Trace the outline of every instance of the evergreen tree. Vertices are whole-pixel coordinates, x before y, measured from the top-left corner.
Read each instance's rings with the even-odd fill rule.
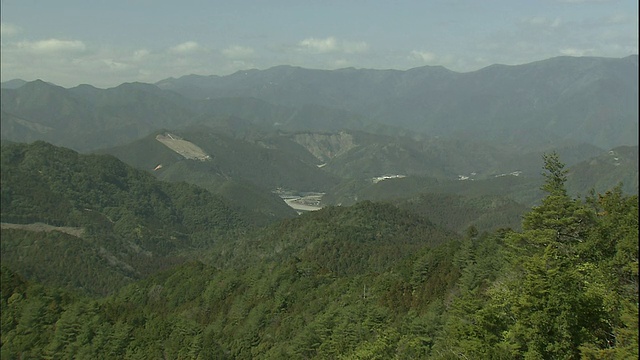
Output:
[[[611,289],[605,273],[601,270],[602,260],[601,256],[589,256],[584,249],[603,234],[597,234],[597,230],[602,222],[593,210],[580,201],[569,197],[565,188],[566,172],[557,154],[545,155],[545,183],[542,188],[547,194],[542,203],[524,217],[522,233],[513,233],[507,238],[513,250],[514,269],[516,275],[510,285],[511,306],[509,310],[514,321],[507,334],[506,341],[517,354],[523,354],[525,359],[579,359],[587,345],[597,349],[613,346],[611,335],[614,331],[614,317],[607,305],[611,300],[608,294]],[[637,226],[634,240],[637,244]]]

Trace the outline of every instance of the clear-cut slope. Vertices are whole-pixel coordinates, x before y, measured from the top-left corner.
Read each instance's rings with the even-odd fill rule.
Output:
[[[207,154],[198,146],[189,141],[185,140],[174,134],[168,133],[164,134],[158,134],[155,139],[157,140],[169,148],[185,158],[188,159],[204,161],[212,159],[208,154]]]

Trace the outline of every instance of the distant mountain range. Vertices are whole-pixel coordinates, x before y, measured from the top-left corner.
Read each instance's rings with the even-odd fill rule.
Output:
[[[163,80],[155,84],[127,83],[111,89],[99,89],[86,85],[66,89],[41,81],[27,82],[18,80],[2,83],[2,139],[18,141],[44,140],[83,151],[120,145],[147,135],[160,128],[172,129],[196,123],[219,124],[221,118],[233,116],[264,131],[335,131],[347,129],[394,135],[409,135],[418,139],[438,136],[508,145],[516,149],[532,151],[551,145],[587,143],[602,149],[638,144],[638,55],[622,58],[560,57],[517,66],[494,65],[474,72],[458,73],[439,67],[422,67],[404,71],[392,70],[345,69],[329,71],[280,66],[265,70],[242,71],[228,76],[187,76]],[[235,131],[243,131],[243,126],[226,123]]]
[[[86,84],[68,89],[39,80],[30,82],[18,80],[2,83],[0,129],[2,142],[32,142],[38,140],[84,152],[108,153],[163,180],[196,184],[232,202],[243,217],[258,225],[296,215],[271,191],[326,192],[323,204],[350,204],[363,199],[406,201],[426,193],[453,194],[474,198],[503,195],[527,207],[539,200],[538,184],[543,152],[556,151],[571,170],[567,186],[575,194],[585,194],[592,188],[603,192],[622,181],[625,192],[638,193],[638,55],[622,58],[560,57],[518,66],[494,65],[471,73],[457,73],[441,67],[422,67],[404,71],[390,70],[345,69],[330,71],[281,66],[265,70],[242,71],[228,76],[187,76],[163,80],[155,84],[129,83],[103,90]],[[183,154],[196,149],[207,159],[193,160]],[[158,140],[159,136],[176,142],[181,150]],[[469,199],[447,198],[467,207]]]
[[[638,56],[634,55],[620,59],[585,57],[560,57],[518,66],[494,65],[474,72],[458,73],[439,67],[426,66],[405,71],[356,69],[326,70],[312,70],[288,66],[280,66],[262,71],[255,70],[238,72],[229,76],[188,76],[160,81],[156,85],[163,89],[172,90],[192,99],[218,99],[231,97],[256,98],[273,104],[296,107],[306,104],[311,104],[338,109],[361,115],[370,121],[416,131],[435,136],[460,136],[503,143],[535,145],[568,140],[589,143],[606,149],[620,145],[636,145],[638,128]]]
[[[37,80],[27,83],[16,89],[2,89],[1,108],[2,113],[1,122],[2,139],[21,141],[45,140],[53,144],[83,151],[123,144],[143,136],[163,126],[173,126],[190,121],[196,116],[176,102],[168,100],[172,95],[149,84],[124,84],[115,88],[103,90],[84,85],[71,89],[67,89]]]

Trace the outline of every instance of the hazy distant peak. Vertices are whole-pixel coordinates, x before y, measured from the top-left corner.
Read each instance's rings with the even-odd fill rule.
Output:
[[[32,91],[36,89],[61,90],[67,90],[63,87],[49,82],[44,81],[40,79],[36,79],[36,80],[28,82],[18,88],[21,91]]]
[[[176,78],[172,77],[161,80],[155,83],[154,85],[162,89],[173,89],[177,87],[184,86],[199,86],[196,84],[204,84],[208,83],[213,80],[221,78],[220,76],[216,75],[203,75],[191,74]]]
[[[75,87],[70,89],[85,90],[100,90],[100,89],[90,84],[80,84]]]
[[[147,83],[139,82],[126,82],[117,86],[116,88],[125,89],[125,88],[136,89],[155,89],[159,88],[156,85]]]
[[[3,81],[0,85],[2,89],[15,89],[20,87],[27,83],[27,81],[20,79],[14,79],[4,82]]]

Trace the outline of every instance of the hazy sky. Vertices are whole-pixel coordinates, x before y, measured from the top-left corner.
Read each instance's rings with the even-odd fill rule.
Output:
[[[472,71],[494,63],[520,64],[562,55],[620,57],[638,53],[638,0],[305,0],[219,0],[215,1],[85,0],[1,0],[1,81],[17,78],[28,80],[42,79],[67,87],[85,83],[104,88],[134,81],[153,83],[165,78],[191,74],[208,75],[224,75],[250,68],[264,69],[283,64],[322,69],[344,68],[405,69],[427,65],[442,65],[449,69],[462,72]]]

